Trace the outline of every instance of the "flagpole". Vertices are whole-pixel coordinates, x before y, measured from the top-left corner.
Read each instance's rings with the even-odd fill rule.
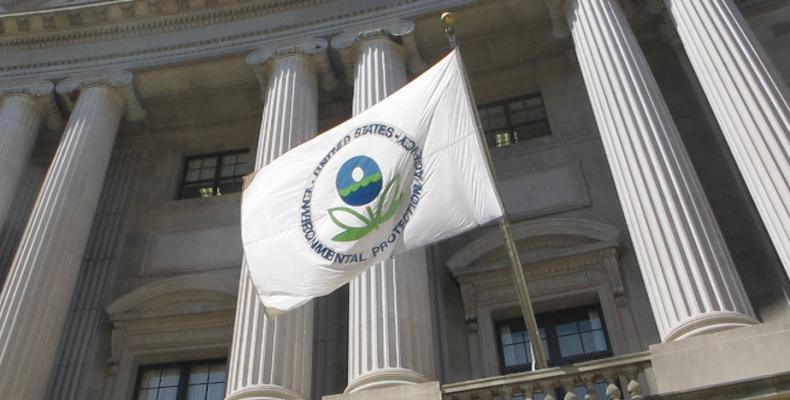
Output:
[[[515,286],[530,342],[535,370],[547,368],[547,364],[529,292],[527,286],[526,279],[517,247],[512,235],[511,226],[501,199],[492,159],[486,143],[485,137],[481,137],[481,146],[486,158],[491,179],[494,186],[496,197],[503,214],[499,221],[499,225],[506,241],[507,250],[511,263]],[[446,33],[451,48],[459,51],[455,35],[455,18],[452,13],[446,12],[441,15],[441,19],[445,26],[444,32]],[[482,126],[476,108],[472,107],[479,133],[483,134]],[[464,79],[467,86],[467,91],[471,97],[471,89],[463,63],[461,63]],[[475,104],[473,98],[470,104]]]

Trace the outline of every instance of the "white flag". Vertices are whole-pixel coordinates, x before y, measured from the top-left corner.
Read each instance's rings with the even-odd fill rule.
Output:
[[[331,293],[373,265],[398,252],[426,245],[469,230],[501,216],[503,212],[492,178],[460,56],[456,50],[398,91],[364,112],[288,152],[257,172],[243,193],[241,215],[242,241],[250,274],[268,314],[273,315],[293,309],[316,297]]]

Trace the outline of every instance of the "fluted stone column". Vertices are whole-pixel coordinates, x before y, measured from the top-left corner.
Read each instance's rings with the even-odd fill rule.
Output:
[[[121,117],[126,113],[128,119],[141,119],[143,113],[131,87],[134,76],[127,72],[118,72],[94,77],[72,78],[58,84],[57,89],[69,105],[74,106],[59,147],[45,178],[13,261],[0,298],[0,372],[0,391],[19,399],[43,399],[47,382],[57,351],[57,346],[73,292]]]
[[[267,317],[248,272],[245,259],[242,268],[227,386],[227,399],[310,399],[313,337],[313,302],[273,319]],[[332,76],[326,56],[327,41],[315,38],[286,48],[258,50],[247,57],[248,64],[255,65],[265,93],[264,105],[255,168],[261,168],[291,148],[309,140],[317,133],[318,81],[320,75],[325,86],[332,84]]]
[[[435,375],[432,324],[428,281],[427,258],[424,250],[420,249],[397,256],[375,266],[351,282],[349,296],[349,364],[347,393],[388,386],[419,383],[433,380]],[[410,49],[407,43],[413,43],[413,23],[405,21],[371,30],[346,32],[332,39],[332,46],[341,50],[341,55],[352,67],[354,82],[353,113],[358,114],[381,100],[405,84],[407,80],[407,64],[419,69],[423,65],[414,47]],[[395,43],[392,37],[401,37],[402,45]]]
[[[755,323],[752,310],[716,221],[661,93],[632,31],[617,0],[576,0],[569,4],[568,16],[579,62],[593,108],[603,144],[613,176],[661,338],[667,341]]]
[[[104,353],[102,334],[106,332],[103,328],[109,325],[105,309],[107,296],[121,264],[118,260],[124,241],[126,227],[129,222],[128,213],[134,199],[136,184],[141,173],[140,169],[149,145],[147,134],[137,136],[119,138],[113,152],[95,215],[91,232],[83,259],[74,294],[58,347],[58,353],[49,382],[46,399],[77,400],[91,398],[91,386],[87,384],[96,373],[107,368],[107,360],[95,356]]]
[[[0,124],[2,124],[2,134],[0,134],[0,188],[0,228],[5,221],[12,200],[25,167],[32,151],[35,140],[43,119],[49,115],[49,125],[55,129],[60,123],[60,116],[55,106],[53,93],[54,85],[48,81],[31,81],[0,84]]]
[[[790,276],[790,156],[790,95],[786,84],[748,25],[737,6],[730,0],[664,0],[676,24],[678,33],[747,186],[781,260]]]

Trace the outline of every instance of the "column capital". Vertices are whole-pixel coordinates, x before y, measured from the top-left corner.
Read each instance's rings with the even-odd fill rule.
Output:
[[[56,129],[62,126],[63,119],[57,107],[54,96],[54,84],[46,80],[29,80],[25,81],[16,81],[0,82],[0,98],[16,95],[22,95],[31,97],[41,113],[46,117],[47,125],[50,129]]]
[[[332,38],[331,46],[340,52],[341,60],[346,71],[348,77],[353,76],[353,52],[360,43],[370,40],[382,38],[394,39],[393,43],[403,52],[406,58],[408,71],[412,74],[417,74],[425,70],[426,64],[422,59],[417,48],[414,33],[415,25],[413,21],[407,20],[395,20],[362,25],[348,29]]]
[[[260,48],[249,54],[246,58],[246,63],[255,67],[256,75],[262,87],[267,85],[267,77],[272,63],[281,58],[292,56],[303,56],[311,60],[317,71],[320,81],[322,89],[330,91],[337,87],[338,83],[337,79],[332,69],[327,55],[328,43],[325,39],[319,38],[307,38],[296,41],[284,42]]]
[[[130,121],[141,121],[145,116],[145,112],[138,100],[134,86],[134,76],[131,72],[125,71],[103,71],[101,72],[74,76],[58,83],[55,88],[57,92],[65,102],[70,111],[73,109],[81,90],[92,87],[102,87],[108,89],[118,96],[124,104],[125,112],[125,118]]]
[[[581,0],[546,0],[547,4],[553,4],[559,12],[566,16],[566,21],[572,17],[571,13],[576,6],[576,4]],[[608,0],[618,3],[626,17],[631,18],[635,13],[634,0]],[[656,12],[655,0],[646,0],[647,4],[647,10],[653,13],[660,12],[660,10]]]

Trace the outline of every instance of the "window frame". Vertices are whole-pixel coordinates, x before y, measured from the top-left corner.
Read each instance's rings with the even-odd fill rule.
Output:
[[[613,356],[612,346],[603,312],[600,304],[589,305],[548,311],[535,316],[539,329],[544,329],[548,350],[546,357],[555,356],[546,360],[549,367],[562,366],[580,362],[594,360]],[[586,316],[589,311],[597,311],[600,317],[601,325],[608,350],[565,357],[560,356],[559,337],[556,331],[556,326],[560,324],[575,321],[581,321],[580,317]],[[516,323],[524,324],[523,318],[520,314],[518,317],[494,321],[494,325],[500,371],[503,374],[532,371],[530,363],[519,366],[507,367],[505,364],[502,339],[499,326]]]
[[[177,193],[177,200],[184,200],[206,198],[202,196],[190,197],[184,197],[185,187],[188,184],[207,182],[211,182],[212,188],[212,195],[207,197],[216,197],[218,188],[221,180],[224,178],[220,176],[223,157],[241,154],[250,154],[250,148],[240,149],[201,154],[197,154],[189,156],[185,156],[182,161],[182,171]],[[213,180],[199,180],[191,182],[187,182],[187,175],[189,172],[189,165],[190,161],[198,159],[205,159],[215,157],[216,161]],[[250,164],[254,167],[254,160],[249,160]],[[247,175],[237,176],[232,177],[242,177]]]
[[[505,132],[487,131],[483,132],[485,137],[487,146],[492,147],[506,147],[511,146],[522,141],[526,141],[537,138],[542,136],[538,136],[533,138],[525,138],[519,139],[511,116],[510,105],[519,101],[526,101],[532,99],[539,98],[543,110],[544,118],[539,120],[531,121],[525,124],[520,124],[520,126],[532,126],[541,123],[545,123],[548,128],[548,134],[543,136],[551,136],[552,132],[542,91],[536,92],[509,98],[483,104],[477,106],[477,112],[479,113],[484,109],[491,108],[499,106],[503,106],[506,127],[496,129],[501,130]],[[509,133],[511,141],[509,145],[497,146],[497,133]],[[486,129],[482,125],[481,128]]]
[[[217,358],[213,359],[207,359],[178,362],[171,362],[154,364],[138,365],[133,394],[133,400],[137,400],[142,389],[141,386],[144,371],[148,369],[156,369],[179,368],[179,380],[176,397],[177,400],[186,400],[189,384],[189,373],[194,366],[205,365],[209,365],[217,363],[224,363],[226,366],[224,385],[226,391],[227,387],[228,368],[229,368],[227,358]]]

